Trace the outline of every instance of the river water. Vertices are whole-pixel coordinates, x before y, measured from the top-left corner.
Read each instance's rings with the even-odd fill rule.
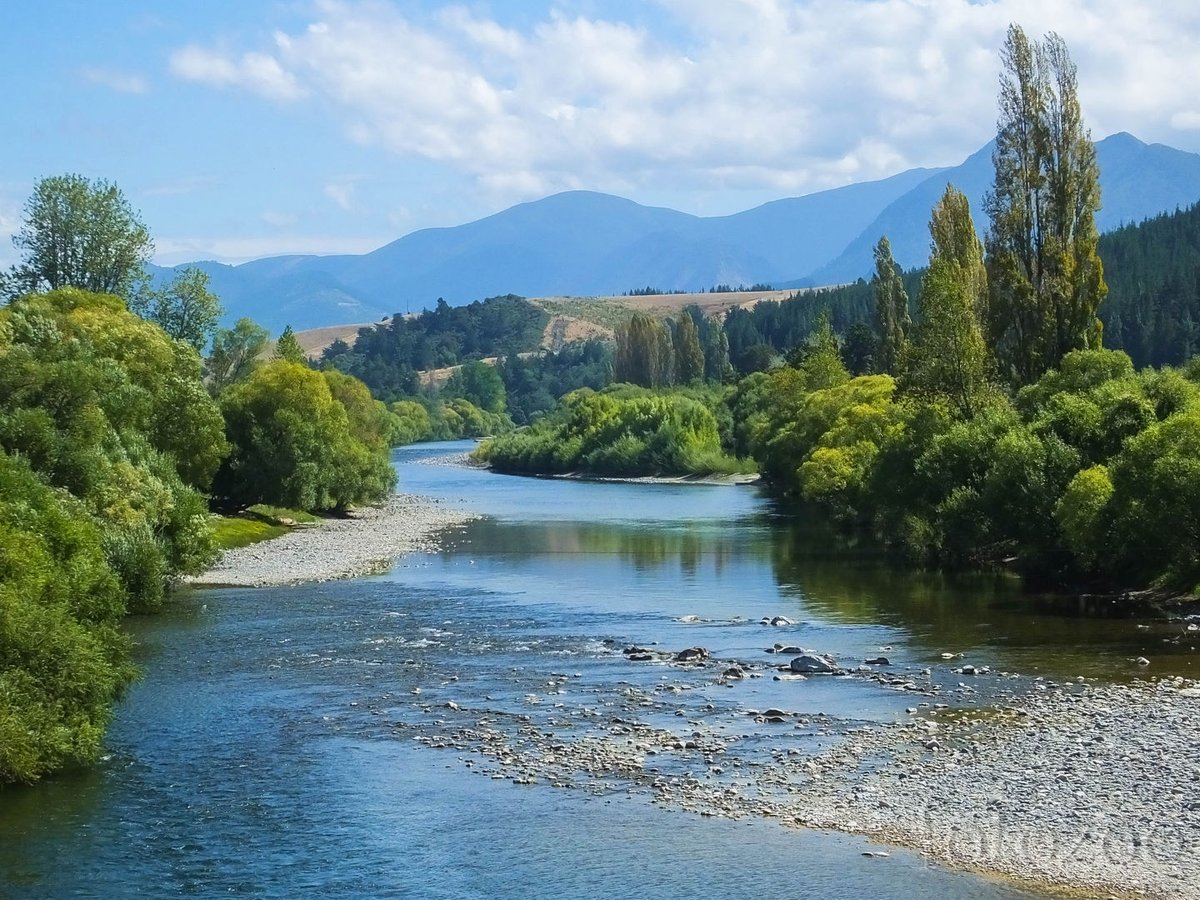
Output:
[[[420,445],[396,452],[402,491],[436,497],[484,516],[451,534],[444,553],[411,555],[383,576],[287,588],[198,590],[181,594],[165,614],[131,622],[144,675],[117,710],[104,763],[93,771],[0,795],[0,896],[7,897],[638,897],[1020,898],[1038,896],[1005,884],[932,866],[918,855],[854,837],[789,828],[761,817],[704,817],[657,801],[653,779],[724,777],[668,749],[645,765],[651,774],[575,773],[518,785],[522,746],[565,755],[636,721],[663,734],[719,736],[748,768],[819,750],[847,729],[904,718],[915,696],[873,676],[774,681],[772,642],[798,643],[853,663],[885,654],[899,679],[938,685],[958,703],[984,703],[985,682],[963,686],[943,652],[1027,679],[1136,677],[1135,656],[1147,655],[1158,670],[1192,674],[1196,654],[1158,627],[1037,612],[1008,579],[900,573],[872,561],[826,552],[810,527],[781,516],[755,487],[603,483],[506,477],[446,463],[454,445]],[[715,659],[746,661],[757,677],[725,681],[712,671],[628,660],[622,650],[633,644],[655,652],[703,645]],[[783,732],[747,714],[773,706],[807,718]],[[775,614],[796,620],[781,629],[759,624]]]

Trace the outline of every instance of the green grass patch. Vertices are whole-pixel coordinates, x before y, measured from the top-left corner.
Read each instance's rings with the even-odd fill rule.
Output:
[[[318,517],[309,512],[264,504],[257,504],[247,508],[246,512],[255,518],[272,525],[305,524],[310,524],[318,521]]]
[[[284,525],[271,523],[257,519],[236,516],[232,517],[214,517],[213,522],[214,539],[221,550],[229,550],[278,537],[288,532],[289,528]]]

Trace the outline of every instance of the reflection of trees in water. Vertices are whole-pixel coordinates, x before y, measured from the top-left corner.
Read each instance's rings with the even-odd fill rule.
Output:
[[[750,527],[735,531],[720,523],[690,522],[639,524],[606,522],[500,523],[493,520],[479,520],[470,525],[464,535],[464,545],[453,552],[524,559],[556,555],[610,556],[618,558],[640,573],[676,568],[688,581],[709,574],[719,578],[733,560],[758,559],[765,564],[769,558],[770,544],[766,529]]]
[[[1037,665],[1044,670],[1063,669],[1071,674],[1118,665],[1128,655],[1138,656],[1147,639],[1130,621],[1082,616],[1079,605],[1063,598],[1023,592],[1018,578],[1002,573],[955,573],[911,568],[817,520],[789,521],[780,517],[771,531],[771,557],[776,580],[783,593],[802,597],[808,611],[827,620],[849,624],[883,624],[902,628],[915,643],[933,652],[956,651],[985,645],[1013,666]]]

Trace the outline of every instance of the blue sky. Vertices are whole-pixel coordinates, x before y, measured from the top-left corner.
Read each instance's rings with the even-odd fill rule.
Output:
[[[1085,117],[1096,138],[1118,131],[1200,152],[1200,3],[1115,0],[612,0],[478,0],[459,4],[390,0],[244,0],[230,4],[191,0],[10,0],[0,32],[0,68],[6,88],[0,145],[0,265],[16,260],[9,236],[19,225],[23,204],[37,178],[71,171],[116,182],[155,235],[158,262],[243,259],[288,252],[362,252],[422,227],[458,224],[563,189],[600,190],[704,215],[728,214],[773,199],[891,175],[909,167],[955,164],[989,139],[994,128],[998,54],[1008,22],[1020,22],[1033,36],[1055,29],[1065,38],[1077,64]]]

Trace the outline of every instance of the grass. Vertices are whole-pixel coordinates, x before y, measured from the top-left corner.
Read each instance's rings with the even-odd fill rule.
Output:
[[[310,524],[318,521],[318,517],[303,511],[257,503],[236,516],[213,516],[214,539],[221,550],[233,549],[276,538],[288,532],[297,524]]]

